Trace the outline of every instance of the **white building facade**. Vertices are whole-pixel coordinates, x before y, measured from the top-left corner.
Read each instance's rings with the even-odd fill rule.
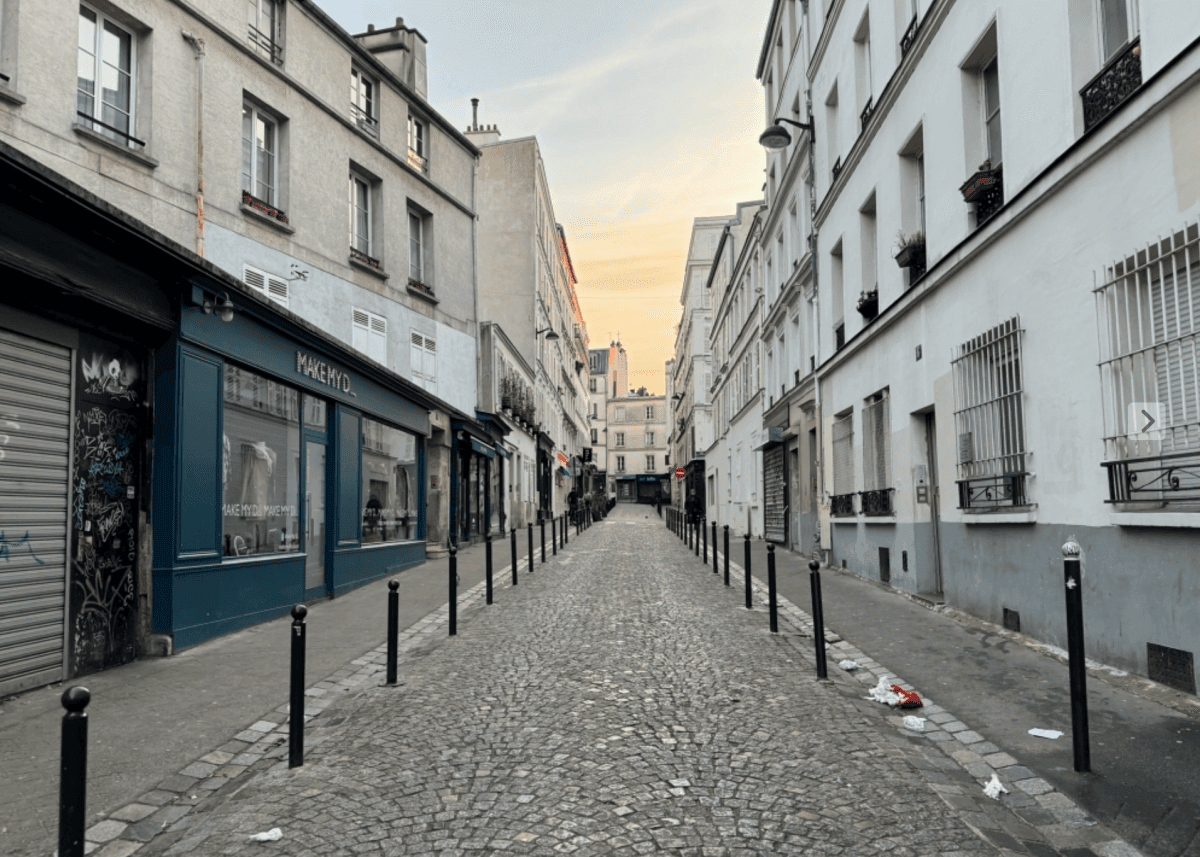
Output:
[[[665,396],[654,396],[642,392],[637,394],[615,397],[609,400],[607,414],[609,475],[618,502],[656,503],[660,497],[667,499],[670,479],[668,460],[668,419]]]

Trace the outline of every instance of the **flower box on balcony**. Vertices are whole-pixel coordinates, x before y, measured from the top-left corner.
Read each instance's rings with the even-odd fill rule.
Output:
[[[992,170],[989,162],[984,162],[976,173],[971,176],[960,188],[965,202],[976,202],[987,193],[995,188],[999,181],[999,168]]]
[[[923,271],[925,264],[925,239],[922,231],[917,231],[911,234],[898,233],[897,240],[898,252],[895,258],[899,267],[904,268],[919,268]]]
[[[857,310],[865,317],[872,318],[878,314],[878,288],[862,293],[857,304]]]

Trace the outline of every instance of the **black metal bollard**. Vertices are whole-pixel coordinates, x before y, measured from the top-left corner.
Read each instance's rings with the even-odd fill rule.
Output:
[[[751,557],[750,534],[748,532],[744,534],[744,568],[745,590],[745,607],[752,610],[751,562]]]
[[[455,545],[451,544],[449,552],[448,579],[449,636],[455,636],[457,632],[457,550]]]
[[[291,613],[293,618],[291,640],[291,665],[289,719],[289,768],[303,766],[304,696],[306,626],[304,621],[308,609],[301,604],[293,606]]]
[[[60,698],[65,711],[62,722],[60,760],[60,789],[58,855],[62,857],[83,857],[85,840],[86,765],[87,757],[88,719],[84,710],[90,701],[90,692],[80,685],[66,689]]]
[[[823,618],[823,610],[819,566],[819,562],[815,559],[809,561],[812,616],[814,625],[814,640],[816,660],[817,679],[827,679],[826,652]]]
[[[730,569],[729,546],[729,526],[724,524],[724,560],[723,564],[724,568],[724,586],[730,586]]]
[[[698,522],[702,533],[703,549],[703,556],[702,560],[707,567],[708,560],[708,541],[707,528],[704,524],[703,519]],[[715,540],[714,542],[714,552],[715,550]]]
[[[712,545],[713,567],[713,573],[718,575],[718,553],[717,530],[717,524],[715,519],[712,524]]]
[[[569,529],[567,517],[565,513],[562,517],[563,537],[563,542],[564,546],[569,543]]]
[[[387,647],[387,663],[386,684],[394,687],[397,683],[398,633],[398,593],[399,583],[396,579],[388,582]]]
[[[778,633],[777,602],[776,577],[775,544],[768,544],[768,588],[770,629],[772,633]]]
[[[558,549],[558,540],[557,523],[552,520],[551,525],[551,534],[552,554],[556,557]]]
[[[493,602],[493,556],[492,537],[489,532],[485,537],[485,564],[486,586],[486,604],[491,605]]]
[[[544,565],[546,561],[546,554],[545,535],[546,535],[545,518],[540,523],[540,543],[541,561]]]
[[[1090,772],[1090,753],[1087,705],[1086,673],[1081,578],[1080,545],[1071,537],[1063,546],[1066,610],[1069,658],[1068,663],[1071,703],[1074,766],[1075,772]]]
[[[518,557],[516,528],[514,527],[511,533],[511,560],[512,586],[518,586]]]
[[[534,570],[534,554],[533,531],[533,525],[531,521],[528,525],[528,551],[529,573],[532,574]]]
[[[701,538],[703,527],[703,523],[701,518],[698,517],[694,520],[693,525],[694,551],[696,556],[700,556]],[[705,564],[707,563],[707,559],[705,558]]]

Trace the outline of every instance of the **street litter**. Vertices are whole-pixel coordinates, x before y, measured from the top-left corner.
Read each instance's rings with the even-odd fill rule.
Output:
[[[1056,739],[1062,736],[1063,732],[1055,730],[1049,730],[1037,728],[1030,728],[1029,734],[1039,737],[1050,739]]]
[[[283,836],[282,830],[277,827],[265,832],[256,834],[249,837],[252,841],[264,842],[280,840]]]
[[[914,691],[905,691],[899,685],[893,684],[890,689],[900,697],[897,706],[900,708],[909,708],[922,707],[923,703],[918,694]]]
[[[985,785],[984,790],[985,794],[994,799],[999,799],[1000,792],[1008,793],[1009,790],[1002,785],[998,778],[997,774],[993,773],[991,780]]]
[[[838,666],[844,670],[848,671],[852,671],[858,668],[859,666],[856,661],[850,660],[843,660],[839,662]]]
[[[903,718],[903,723],[904,727],[915,731],[923,731],[926,718],[925,718],[910,715]]]
[[[879,681],[875,687],[870,691],[870,695],[867,698],[884,704],[895,705],[899,702],[899,695],[889,690],[888,683],[888,676],[883,676]]]

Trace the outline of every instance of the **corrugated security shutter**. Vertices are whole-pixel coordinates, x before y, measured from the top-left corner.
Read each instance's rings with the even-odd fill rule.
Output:
[[[0,329],[0,696],[63,678],[66,578],[66,530],[69,475],[71,367],[69,350]]]

